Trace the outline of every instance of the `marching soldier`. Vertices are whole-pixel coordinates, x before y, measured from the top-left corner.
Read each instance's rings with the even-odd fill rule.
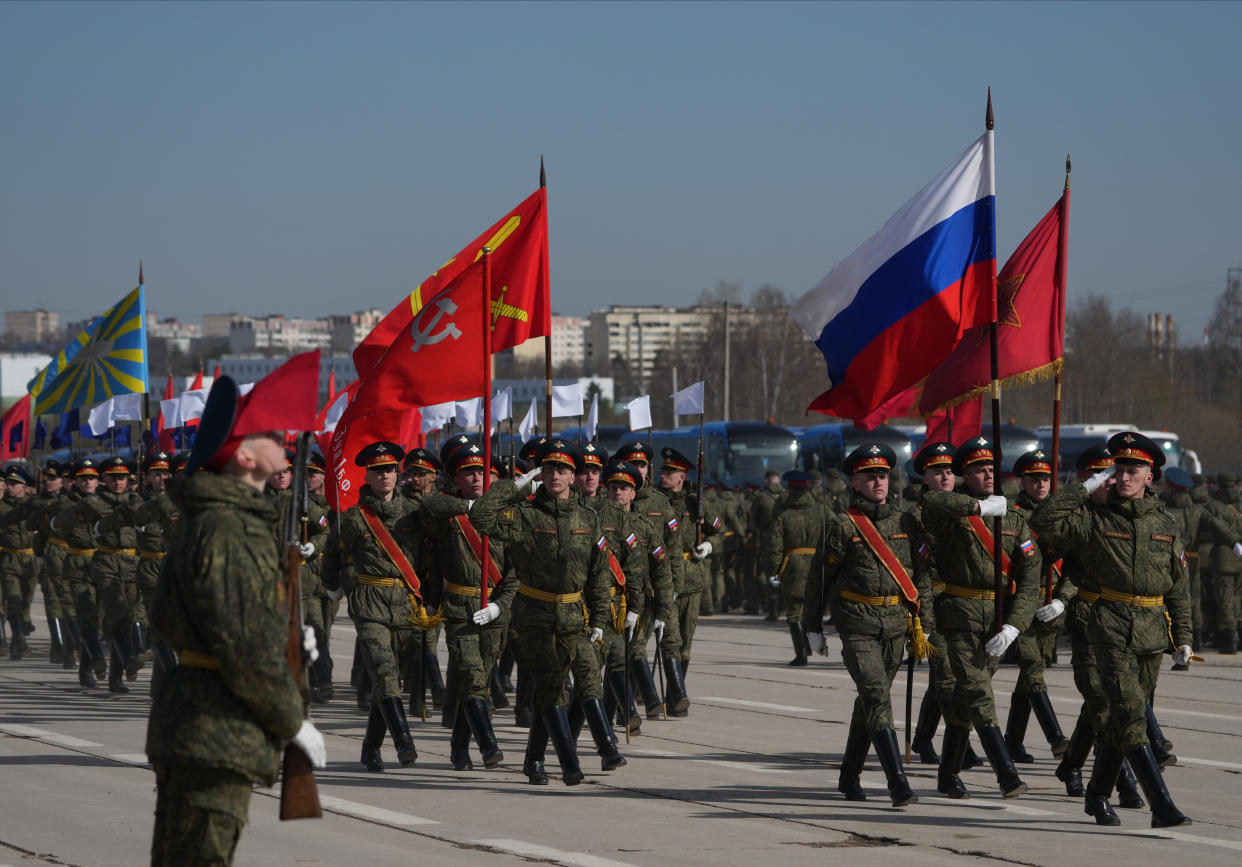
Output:
[[[172,471],[172,456],[163,451],[156,451],[147,456],[144,462],[144,481],[151,495],[134,511],[134,522],[137,532],[137,545],[138,561],[135,580],[138,597],[134,627],[135,651],[142,652],[150,649],[151,637],[146,629],[151,603],[165,555],[171,542],[178,515],[177,508],[166,489]]]
[[[1015,768],[997,720],[991,679],[1006,649],[1029,624],[1034,612],[1042,561],[1023,512],[1010,508],[1004,497],[994,494],[995,457],[990,440],[976,436],[955,450],[953,473],[964,478],[966,493],[928,491],[923,500],[923,522],[935,541],[934,555],[938,574],[945,584],[935,604],[935,629],[944,635],[948,658],[956,681],[953,701],[943,708],[946,724],[937,790],[951,798],[969,797],[960,777],[970,726],[975,727],[1005,798],[1016,798],[1028,789]],[[995,624],[994,538],[991,518],[1002,517],[1002,574],[1013,596],[1004,624]]]
[[[469,511],[484,491],[484,452],[474,443],[459,447],[449,456],[448,471],[455,490],[454,495],[424,493],[417,515],[419,529],[430,550],[426,559],[440,586],[441,608],[449,654],[450,678],[459,685],[453,720],[450,760],[454,770],[473,770],[468,741],[473,733],[486,768],[495,768],[504,758],[496,739],[487,706],[490,676],[502,646],[518,581],[505,557],[505,544],[489,538],[487,568],[483,570],[483,538],[469,521]],[[484,579],[487,583],[488,604],[480,608]]]
[[[98,465],[93,459],[85,458],[72,465],[73,488],[63,502],[64,507],[49,523],[49,544],[64,548],[63,573],[74,599],[75,622],[72,626],[76,641],[80,646],[79,681],[82,686],[92,688],[96,686],[96,678],[105,676],[108,662],[99,637],[97,595],[89,575],[90,563],[96,549],[90,526],[76,517],[78,510],[89,507],[86,501],[95,495],[99,479]]]
[[[808,584],[813,573],[820,568],[819,554],[826,521],[824,509],[811,489],[809,474],[799,470],[789,470],[782,477],[789,493],[776,515],[769,533],[765,561],[769,585],[780,590],[795,654],[789,666],[806,666],[810,650],[803,614]],[[813,632],[822,632],[822,624],[807,618],[814,625]]]
[[[341,515],[339,533],[332,532],[324,554],[323,583],[330,590],[342,589],[349,597],[348,609],[358,635],[357,648],[371,683],[372,699],[360,761],[370,771],[383,771],[379,751],[385,729],[390,733],[401,767],[412,767],[418,758],[402,700],[400,660],[406,659],[415,638],[414,625],[426,626],[428,621],[421,594],[421,583],[410,560],[410,553],[397,541],[414,529],[406,519],[415,505],[396,493],[397,471],[404,452],[397,444],[379,440],[360,450],[354,462],[367,471],[357,504]]]
[[[1079,553],[1084,571],[1095,580],[1099,595],[1092,604],[1088,634],[1107,704],[1107,718],[1096,752],[1096,760],[1086,792],[1086,812],[1102,825],[1120,824],[1107,799],[1127,758],[1151,804],[1153,827],[1173,827],[1191,822],[1173,805],[1148,739],[1147,707],[1154,693],[1163,651],[1173,643],[1175,662],[1189,662],[1191,633],[1186,568],[1175,520],[1147,490],[1154,472],[1165,460],[1162,449],[1142,434],[1127,432],[1114,435],[1107,444],[1115,463],[1082,483],[1071,483],[1059,489],[1034,513],[1033,527],[1060,551]],[[1115,482],[1104,503],[1096,503],[1091,496],[1111,479]]]
[[[33,486],[33,481],[24,469],[14,464],[5,471],[6,495],[0,502],[0,588],[12,636],[9,649],[10,659],[19,661],[28,647],[25,637],[33,628],[24,614],[26,598],[33,595],[33,588],[38,578],[38,562],[35,552],[35,533],[26,526],[30,515],[28,490]]]
[[[156,773],[157,793],[151,863],[160,866],[193,863],[230,864],[246,821],[253,784],[272,785],[277,778],[282,742],[291,741],[304,751],[315,767],[325,766],[324,736],[302,715],[302,699],[286,659],[289,613],[280,591],[280,554],[270,529],[275,520],[271,499],[262,494],[266,479],[283,464],[282,430],[234,436],[238,391],[232,379],[223,376],[214,382],[201,423],[190,469],[169,489],[182,521],[168,552],[151,607],[152,626],[177,650],[179,663],[163,674],[152,699],[145,749]]]
[[[563,690],[567,675],[579,651],[581,635],[589,629],[591,641],[601,641],[608,614],[610,576],[598,514],[583,506],[573,494],[573,476],[582,466],[582,455],[572,444],[556,438],[541,445],[535,455],[538,467],[514,481],[497,481],[470,509],[470,521],[478,531],[505,544],[519,577],[513,620],[520,637],[523,668],[534,680],[534,713],[523,770],[532,784],[547,784],[543,761],[549,735],[561,764],[563,783],[574,786],[584,780],[570,731]],[[543,485],[528,499],[534,476],[540,475]]]
[[[1242,624],[1240,609],[1242,605],[1242,543],[1238,542],[1242,534],[1242,491],[1237,484],[1237,477],[1230,473],[1218,473],[1215,501],[1208,506],[1220,517],[1236,525],[1231,534],[1217,534],[1211,553],[1211,569],[1217,624],[1217,648],[1221,654],[1237,654],[1239,643],[1239,628]]]
[[[679,518],[663,492],[655,485],[650,473],[653,452],[649,444],[635,441],[619,447],[616,459],[626,461],[642,475],[642,484],[638,486],[630,508],[632,520],[646,530],[646,537],[663,549],[664,558],[669,567],[669,585],[654,582],[654,613],[649,598],[647,612],[651,615],[642,617],[631,645],[630,670],[643,698],[645,712],[649,720],[658,719],[662,707],[673,717],[686,717],[690,703],[685,686],[681,660],[681,640],[675,600],[684,565]],[[660,664],[667,683],[667,708],[659,695],[646,654],[646,643],[653,632],[656,636]]]
[[[593,442],[582,444],[580,449],[583,457],[583,467],[582,472],[575,475],[575,487],[584,503],[593,504],[604,496],[601,480],[604,467],[608,460],[607,450]]]
[[[335,696],[332,678],[333,668],[330,646],[331,626],[335,613],[335,600],[331,599],[322,581],[323,552],[330,534],[331,512],[323,492],[325,480],[325,459],[317,450],[309,454],[306,470],[307,506],[306,517],[306,537],[300,552],[302,562],[299,574],[299,585],[304,623],[314,631],[318,657],[308,670],[311,702],[327,703]]]
[[[1039,545],[1045,570],[1052,573],[1052,597],[1049,601],[1042,586],[1039,592],[1039,602],[1032,625],[1014,642],[1019,662],[1019,675],[1012,695],[1005,737],[1011,755],[1016,763],[1031,763],[1035,760],[1026,749],[1023,743],[1029,717],[1033,711],[1055,759],[1063,758],[1069,744],[1062,731],[1048,695],[1044,674],[1046,666],[1051,663],[1068,601],[1075,594],[1075,588],[1064,576],[1061,563],[1053,549],[1032,533]],[[1049,456],[1041,449],[1022,454],[1014,463],[1014,473],[1021,488],[1014,505],[1018,509],[1030,514],[1050,495],[1052,470]]]
[[[675,602],[680,640],[681,673],[683,678],[688,671],[692,644],[699,616],[700,598],[710,579],[710,564],[705,561],[715,551],[722,548],[723,521],[715,511],[701,506],[696,495],[686,489],[687,473],[695,467],[684,455],[671,448],[664,448],[661,453],[660,489],[678,517],[675,525],[684,534],[683,567],[680,586],[675,586]],[[695,544],[696,526],[701,507],[703,541]]]
[[[769,570],[761,568],[769,546],[769,537],[777,509],[784,496],[784,491],[781,485],[781,475],[774,471],[767,471],[764,478],[764,486],[757,494],[752,507],[750,519],[756,552],[756,562],[759,566],[756,580],[762,582],[762,586],[758,588],[759,595],[766,600],[767,613],[764,621],[775,622],[778,618],[780,599],[779,587],[773,587],[767,579],[771,576],[763,574]]]
[[[54,460],[48,460],[43,469],[43,491],[32,506],[32,513],[27,524],[36,531],[36,552],[42,555],[41,585],[52,638],[49,662],[61,662],[63,670],[73,670],[76,666],[77,643],[75,638],[73,596],[64,575],[65,546],[51,543],[50,520],[68,504],[67,478],[70,474],[69,467]]]
[[[457,681],[451,670],[449,676],[450,688],[446,690],[445,678],[440,667],[437,651],[443,623],[437,623],[428,629],[417,630],[406,667],[408,684],[411,690],[410,714],[423,718],[425,714],[425,689],[430,688],[433,708],[443,708],[445,727],[451,728],[456,714]],[[404,496],[418,508],[428,498],[438,494],[437,483],[444,465],[434,453],[424,448],[415,448],[406,453],[403,466],[407,480],[403,490]],[[420,575],[431,591],[436,590],[442,583],[434,573],[435,561],[424,559],[426,551],[420,550],[418,554],[420,567],[425,566],[432,573]],[[449,453],[449,461],[461,444],[458,438],[454,436]],[[424,694],[416,697],[412,694],[423,682]],[[448,494],[453,497],[456,493],[450,480]],[[421,545],[427,541],[420,537],[415,541]]]
[[[845,515],[833,519],[827,530],[824,554],[826,564],[822,579],[818,574],[807,583],[806,628],[812,631],[811,646],[823,646],[821,606],[831,597],[836,627],[843,641],[843,659],[857,690],[837,788],[849,800],[866,800],[859,778],[869,747],[872,743],[886,775],[892,805],[898,807],[917,802],[902,768],[890,698],[892,682],[900,667],[908,635],[915,658],[926,656],[927,646],[919,617],[920,599],[930,596],[929,555],[917,517],[901,512],[887,502],[889,473],[897,458],[886,445],[876,443],[859,446],[845,459],[844,468],[856,494]],[[805,489],[804,474],[795,470],[785,474],[794,500],[797,489]],[[932,613],[927,611],[930,630]]]

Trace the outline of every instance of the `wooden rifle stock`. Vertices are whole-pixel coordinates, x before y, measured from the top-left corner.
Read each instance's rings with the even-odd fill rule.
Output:
[[[285,590],[289,613],[286,660],[303,698],[303,717],[308,718],[309,690],[307,673],[303,664],[303,621],[300,587],[301,548],[304,518],[307,512],[307,493],[306,482],[310,434],[304,433],[299,435],[291,489],[292,495],[284,520],[283,531],[285,562]],[[322,817],[322,810],[310,760],[301,748],[290,742],[285,748],[282,764],[280,806],[280,820]]]

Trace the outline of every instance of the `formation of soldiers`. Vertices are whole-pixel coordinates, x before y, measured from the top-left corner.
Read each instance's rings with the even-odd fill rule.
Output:
[[[546,752],[550,742],[566,786],[584,779],[576,748],[584,722],[605,772],[625,766],[618,730],[634,736],[650,721],[689,715],[688,675],[698,618],[735,610],[787,622],[796,667],[827,651],[825,624],[833,625],[857,692],[837,788],[848,799],[865,800],[859,774],[874,747],[895,807],[917,803],[902,766],[889,690],[904,660],[930,662],[912,745],[921,762],[938,764],[937,790],[952,799],[970,796],[958,772],[980,761],[969,745],[972,729],[1006,799],[1026,791],[1016,766],[1034,761],[1024,742],[1032,714],[1059,763],[1057,776],[1100,825],[1120,823],[1108,799],[1116,787],[1123,807],[1151,806],[1153,827],[1187,824],[1162,782],[1161,769],[1175,762],[1154,713],[1155,684],[1164,652],[1183,670],[1205,646],[1236,654],[1242,615],[1242,486],[1228,473],[1207,480],[1164,465],[1161,449],[1138,433],[1126,433],[1078,457],[1075,479],[1052,491],[1051,463],[1041,450],[1020,456],[1011,479],[1000,480],[989,440],[926,444],[912,462],[914,477],[899,491],[896,457],[886,445],[866,444],[847,456],[841,471],[769,473],[761,486],[694,488],[692,458],[636,440],[609,454],[598,445],[537,436],[512,459],[484,453],[468,436],[451,437],[437,452],[376,441],[355,456],[367,474],[357,504],[337,515],[324,497],[324,461],[316,454],[310,463],[300,579],[313,703],[334,700],[334,667],[327,639],[344,600],[357,635],[350,681],[367,721],[359,763],[370,772],[383,772],[386,734],[403,768],[419,758],[408,716],[426,720],[429,703],[451,733],[451,765],[473,771],[472,741],[486,770],[505,760],[492,727],[495,714],[512,705],[515,723],[529,729],[522,770],[531,784],[547,785]],[[138,467],[120,457],[43,464],[37,481],[20,465],[6,468],[0,508],[0,584],[9,659],[27,657],[34,589],[41,586],[51,639],[49,662],[77,670],[83,688],[125,692],[145,665],[153,664],[153,693],[172,671],[216,672],[220,664],[194,622],[147,612],[171,610],[157,599],[166,554],[187,545],[178,522],[182,503],[214,503],[210,490],[192,497],[168,483],[187,458],[156,451]],[[1064,736],[1043,681],[1064,627],[1083,707],[1069,737]],[[292,451],[247,470],[266,490],[246,533],[261,525],[273,540],[291,492]],[[1018,663],[1019,676],[1003,731],[996,712],[991,679],[1003,658]],[[286,695],[279,738],[309,737],[290,721]],[[1002,581],[995,580],[995,529],[999,528]],[[183,565],[184,571],[227,569],[223,563]],[[441,636],[449,652],[447,673],[438,665]],[[943,718],[943,745],[937,755],[933,738]],[[1093,748],[1096,757],[1086,786],[1082,775]],[[275,777],[265,764],[251,779]]]

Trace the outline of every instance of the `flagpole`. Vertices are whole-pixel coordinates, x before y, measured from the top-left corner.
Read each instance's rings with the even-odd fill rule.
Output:
[[[483,488],[485,492],[490,487],[491,460],[491,437],[490,433],[491,417],[491,331],[492,327],[491,304],[491,247],[484,246],[481,251],[483,267],[482,288],[483,299],[482,310],[483,338],[483,424],[481,434],[483,449]],[[489,537],[482,533],[482,550],[480,566],[480,610],[485,609],[489,603],[488,596],[488,587]]]
[[[552,416],[552,384],[553,380],[552,361],[552,339],[549,327],[549,333],[545,334],[544,339],[545,365],[545,435],[551,436]],[[546,188],[547,184],[543,157],[541,154],[539,185],[541,189]]]
[[[1001,419],[998,335],[998,304],[995,256],[994,252],[990,262],[989,285],[991,298],[990,351],[991,397],[994,493],[1000,488],[999,476],[1003,458],[1000,437]],[[1000,633],[1003,622],[1004,578],[1002,566],[1003,516],[996,516],[993,520],[993,540],[995,619],[995,631]],[[989,86],[985,122],[986,129],[984,141],[984,168],[987,188],[995,203],[994,159],[994,118],[991,95]],[[991,225],[992,247],[995,252],[995,211]]]
[[[1071,159],[1068,153],[1065,167],[1066,173],[1059,225],[1058,248],[1058,284],[1064,289],[1067,285],[1068,221],[1069,215]],[[1058,368],[1054,378],[1053,423],[1052,435],[1051,492],[1056,492],[1058,484],[1060,436],[1062,385],[1062,369]],[[1050,604],[1053,596],[1053,571],[1050,564],[1047,568],[1045,592],[1045,604]],[[1053,313],[1062,318],[1062,330],[1064,313],[1063,309]],[[1058,296],[1064,299],[1064,291]]]

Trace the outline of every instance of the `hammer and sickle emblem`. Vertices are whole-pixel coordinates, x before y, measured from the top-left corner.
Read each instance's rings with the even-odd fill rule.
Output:
[[[450,316],[458,310],[457,305],[451,300],[446,298],[436,301],[436,309],[429,323],[424,327],[420,327],[423,320],[430,308],[425,308],[415,320],[411,326],[411,336],[413,340],[412,352],[417,353],[423,346],[435,344],[450,336],[454,339],[461,338],[461,332],[451,321],[447,321],[442,329],[435,331],[442,317],[446,315]]]

